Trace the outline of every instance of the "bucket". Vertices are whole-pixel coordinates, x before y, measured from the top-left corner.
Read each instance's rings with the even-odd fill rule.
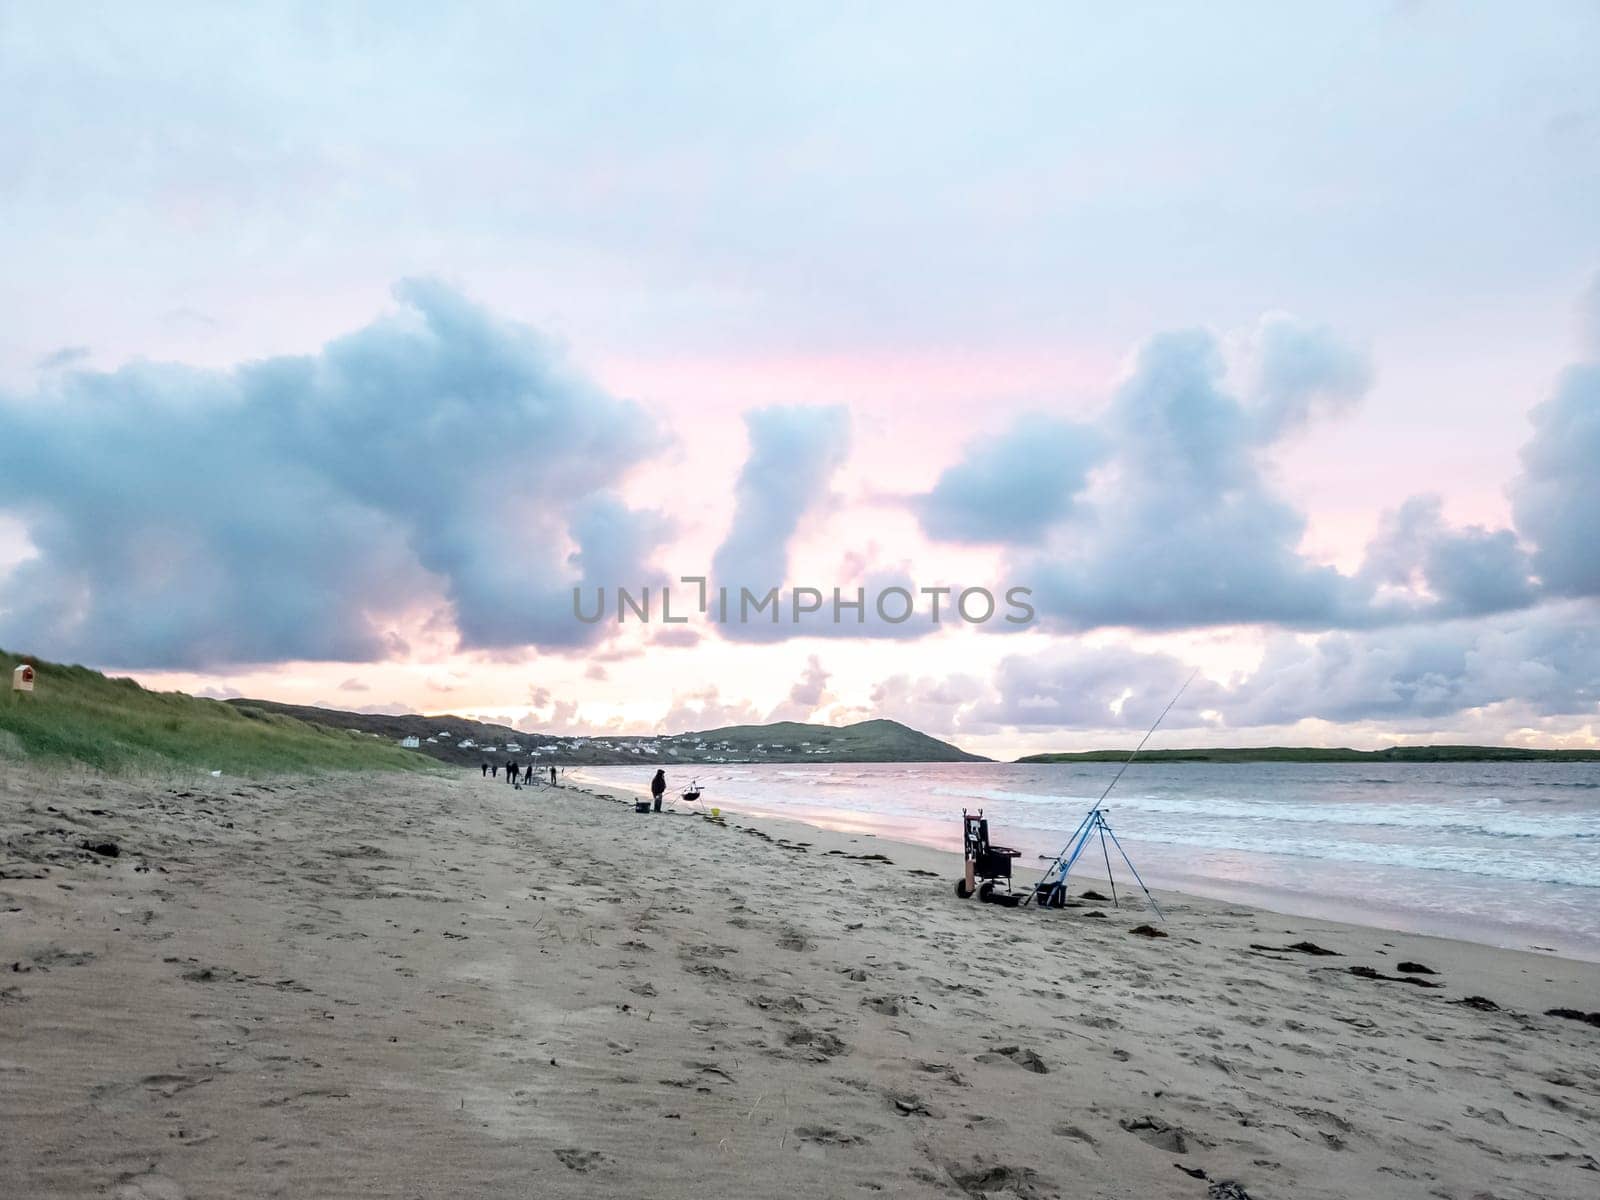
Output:
[[[636,813],[648,813],[650,810],[650,802],[645,800],[640,800],[635,802],[635,809]]]

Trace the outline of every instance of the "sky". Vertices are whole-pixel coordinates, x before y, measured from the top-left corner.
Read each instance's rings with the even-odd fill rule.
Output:
[[[1168,744],[1600,743],[1600,5],[1364,4],[472,5],[0,5],[0,645],[189,691],[373,710],[465,713],[550,732],[676,732],[739,721],[899,719],[987,755],[1132,744],[1193,672],[1161,735]],[[660,588],[693,610],[690,578],[733,588],[866,592],[867,618],[662,622]],[[951,618],[953,596],[975,587],[1001,601],[988,623]],[[616,588],[653,589],[653,621],[615,620]],[[913,594],[915,617],[899,624],[871,608],[894,587]],[[610,596],[610,620],[576,620],[573,590]],[[1032,621],[1005,622],[1009,589],[1026,588]]]

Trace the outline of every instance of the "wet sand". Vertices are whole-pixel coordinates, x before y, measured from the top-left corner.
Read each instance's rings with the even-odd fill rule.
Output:
[[[16,1197],[653,1196],[1381,1197],[1591,1197],[1599,1192],[1600,1028],[1545,1011],[1600,1009],[1600,966],[1164,895],[1165,925],[1136,905],[1007,910],[956,899],[951,855],[776,821],[632,812],[632,800],[457,776],[427,779],[119,781],[0,765],[0,1178]]]

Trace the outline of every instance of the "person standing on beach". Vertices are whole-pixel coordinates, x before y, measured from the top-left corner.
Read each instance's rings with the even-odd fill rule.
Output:
[[[523,783],[528,786],[531,786],[533,775],[533,766],[531,761],[526,765]]]
[[[557,786],[556,768],[554,764],[552,764],[549,769],[550,777],[550,783],[552,787]]]
[[[489,777],[489,765],[486,761],[481,764],[482,777]]]
[[[497,777],[498,773],[498,764],[490,764],[489,771],[490,777]]]
[[[663,797],[666,787],[664,769],[658,769],[651,782],[651,792],[653,799],[653,806],[656,811],[660,811]]]

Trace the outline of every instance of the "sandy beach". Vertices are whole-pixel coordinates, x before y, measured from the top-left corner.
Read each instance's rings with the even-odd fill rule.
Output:
[[[693,1196],[1338,1197],[1591,1197],[1599,1193],[1600,1028],[1546,1010],[1600,1008],[1600,967],[1570,960],[1297,918],[1165,894],[1166,924],[1136,905],[1009,911],[956,899],[952,856],[893,842],[729,815],[723,825],[689,813],[637,816],[626,799],[568,787],[519,790],[471,776],[127,781],[8,765],[0,771],[0,1188],[16,1198]]]

